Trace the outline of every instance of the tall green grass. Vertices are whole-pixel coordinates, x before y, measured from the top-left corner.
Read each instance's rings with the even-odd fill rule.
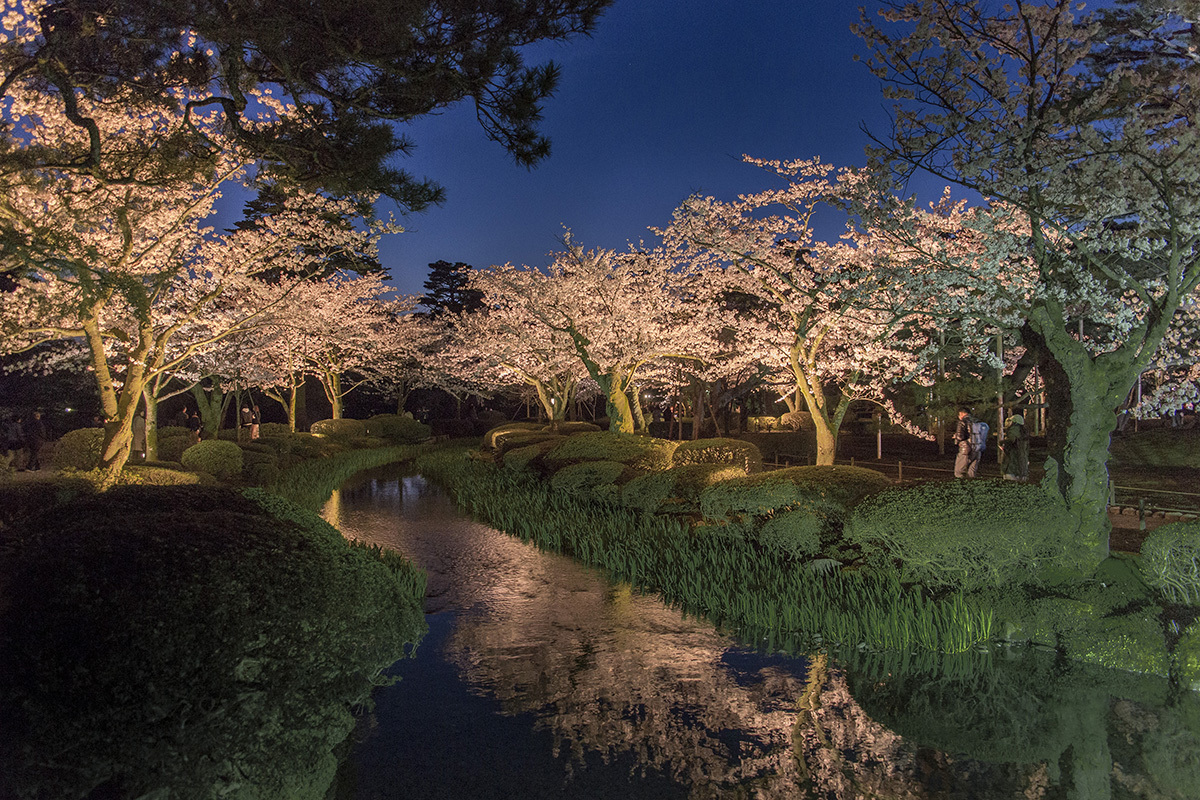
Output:
[[[945,653],[963,653],[992,638],[992,615],[957,592],[931,598],[919,587],[903,586],[891,571],[811,572],[749,540],[736,525],[694,525],[686,518],[633,511],[607,504],[589,502],[556,492],[535,477],[472,460],[464,449],[447,449],[418,457],[415,468],[429,479],[446,487],[465,511],[499,529],[551,551],[569,554],[587,564],[604,568],[615,579],[628,581],[641,589],[659,592],[666,601],[725,625],[804,638],[827,647],[862,646],[878,650],[920,650]]]

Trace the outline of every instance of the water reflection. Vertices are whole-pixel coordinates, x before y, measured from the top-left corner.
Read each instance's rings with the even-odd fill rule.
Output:
[[[656,601],[563,557],[547,553],[464,518],[441,493],[417,477],[382,470],[360,476],[333,496],[326,516],[347,534],[398,549],[429,571],[430,631],[416,657],[395,666],[403,682],[383,691],[343,781],[343,796],[362,798],[427,797],[477,798],[494,797],[1015,798],[1196,797],[1200,779],[1195,751],[1197,724],[1194,697],[1163,709],[1162,683],[1116,687],[1071,674],[1049,660],[996,665],[978,675],[955,678],[890,669],[887,665],[762,655]]]

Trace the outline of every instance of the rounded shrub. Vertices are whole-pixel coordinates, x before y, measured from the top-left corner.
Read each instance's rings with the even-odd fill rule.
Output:
[[[210,440],[197,443],[183,452],[181,462],[186,469],[208,473],[221,480],[231,480],[240,476],[244,459],[243,451],[236,443],[220,440]]]
[[[683,442],[675,449],[672,460],[674,466],[693,464],[714,464],[735,466],[739,467],[748,474],[762,471],[762,456],[757,446],[752,443],[730,438],[713,438]]]
[[[541,431],[544,426],[538,423],[522,422],[508,422],[490,429],[483,435],[482,449],[486,451],[494,450],[497,446],[498,440],[513,433],[523,433],[537,431]]]
[[[312,513],[306,525],[280,517],[247,497],[218,487],[121,487],[46,513],[17,530],[11,588],[23,601],[0,616],[0,712],[9,746],[0,749],[0,794],[25,797],[142,796],[146,795],[322,799],[337,767],[333,749],[354,727],[350,709],[365,700],[381,671],[404,654],[404,645],[424,632],[419,608],[384,562],[364,548],[355,548]],[[47,757],[70,750],[70,758]]]
[[[796,558],[810,557],[819,553],[821,544],[820,537],[825,525],[824,517],[803,510],[790,510],[774,515],[757,528],[754,537],[768,548]]]
[[[256,486],[267,486],[275,482],[280,477],[279,458],[271,447],[254,443],[247,443],[242,445],[243,455],[242,477],[246,482]]]
[[[847,540],[860,546],[867,557],[898,561],[904,578],[932,585],[952,585],[969,589],[1013,583],[1037,583],[1040,577],[1071,569],[1073,550],[1064,532],[1070,530],[1070,521],[1064,503],[1045,492],[1040,486],[1000,480],[955,480],[887,490],[863,501],[854,510],[842,531]]]
[[[585,499],[599,500],[609,502],[619,502],[621,494],[621,485],[631,477],[633,471],[623,464],[612,461],[592,461],[568,465],[560,469],[551,477],[550,484],[553,490],[565,493]]]
[[[367,435],[388,440],[393,443],[404,444],[411,444],[427,440],[431,434],[431,427],[407,416],[392,414],[384,414],[371,417],[366,422]]]
[[[310,426],[310,433],[319,436],[348,437],[348,438],[367,436],[367,427],[365,422],[361,420],[345,419],[328,419],[315,422]]]
[[[677,442],[645,436],[604,431],[575,434],[568,437],[546,455],[546,463],[553,468],[557,469],[570,464],[594,461],[615,461],[642,471],[661,471],[670,467],[673,454],[678,445]]]
[[[1200,605],[1200,521],[1168,523],[1157,528],[1148,535],[1141,548],[1140,569],[1147,583],[1170,602],[1194,606]]]
[[[860,500],[891,485],[890,479],[875,470],[845,466],[799,466],[755,474],[719,483],[705,490],[701,496],[701,512],[709,519],[720,519],[746,515],[759,516],[794,507],[837,517],[843,516]]]
[[[693,511],[698,508],[699,498],[704,489],[720,482],[746,476],[745,470],[739,467],[719,464],[689,464],[670,468],[661,472],[649,473],[635,477],[623,487],[621,502],[628,507],[651,512],[664,511]]]
[[[83,428],[70,431],[63,435],[55,446],[52,459],[52,465],[55,470],[72,469],[85,471],[96,468],[99,464],[105,430],[98,428]]]

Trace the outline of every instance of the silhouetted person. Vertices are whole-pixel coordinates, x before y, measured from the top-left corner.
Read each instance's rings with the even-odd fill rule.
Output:
[[[47,431],[40,411],[35,410],[31,414],[25,426],[26,443],[29,453],[27,469],[33,471],[41,470],[40,457],[40,452],[47,440]]]

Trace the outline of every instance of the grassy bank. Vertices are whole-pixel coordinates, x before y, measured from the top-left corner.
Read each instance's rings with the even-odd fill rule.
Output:
[[[448,488],[462,508],[485,522],[546,549],[569,554],[590,565],[602,567],[618,580],[627,580],[643,590],[659,592],[666,601],[721,623],[783,635],[803,635],[813,643],[832,646],[865,644],[879,649],[917,649],[948,653],[965,652],[993,638],[992,613],[956,591],[935,598],[918,587],[903,587],[894,573],[879,571],[800,570],[784,556],[758,547],[733,526],[692,526],[679,517],[636,512],[559,493],[532,475],[505,470],[471,459],[466,449],[454,449],[418,457],[415,467],[426,477]]]
[[[287,465],[280,474],[255,469],[252,476],[272,475],[271,491],[253,487],[249,469],[226,485],[178,466],[152,468],[153,485],[124,485],[102,492],[80,472],[0,483],[0,686],[0,798],[66,798],[162,796],[310,800],[325,798],[338,764],[333,751],[348,735],[384,671],[424,636],[425,574],[399,554],[347,541],[313,511],[344,479],[362,469],[411,458],[420,446],[369,447],[296,438],[282,442]],[[222,466],[243,453],[214,451]]]
[[[800,651],[815,645],[902,654],[961,654],[1019,643],[1050,647],[1083,664],[1176,680],[1182,686],[1200,689],[1200,624],[1193,609],[1180,606],[1148,580],[1138,557],[1113,556],[1094,575],[1081,575],[1070,570],[1070,542],[1059,536],[1058,509],[1038,488],[999,481],[963,481],[880,488],[854,468],[804,468],[747,475],[730,464],[682,465],[656,440],[610,442],[597,433],[575,440],[545,430],[489,433],[482,452],[449,450],[420,457],[415,467],[427,477],[447,487],[464,509],[483,521],[548,550],[569,554],[685,609]],[[1191,552],[1186,545],[1197,534],[1180,531],[1163,553],[1161,571],[1192,575],[1175,563]],[[694,446],[720,460],[744,457],[712,440]]]

